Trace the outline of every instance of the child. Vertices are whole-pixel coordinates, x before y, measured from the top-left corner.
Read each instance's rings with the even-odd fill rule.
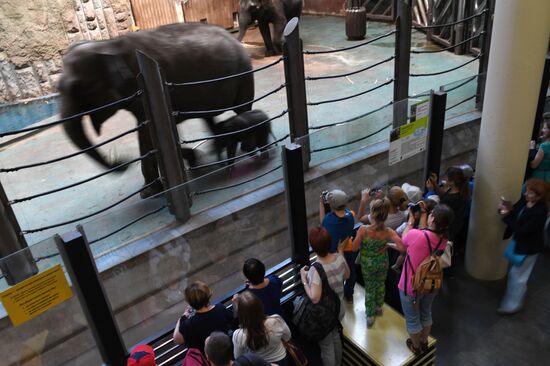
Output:
[[[388,216],[390,201],[386,198],[373,200],[370,205],[370,214],[371,224],[360,227],[354,240],[352,250],[356,251],[360,249],[360,257],[365,286],[365,305],[367,320],[367,328],[372,328],[376,316],[382,315],[382,306],[384,302],[385,290],[385,283],[388,267],[387,243],[390,242],[401,244],[401,240],[395,231],[385,226],[385,222]]]

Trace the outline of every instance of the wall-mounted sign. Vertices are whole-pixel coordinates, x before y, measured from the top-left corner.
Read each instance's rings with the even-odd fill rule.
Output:
[[[389,165],[393,165],[414,155],[426,149],[426,144],[428,121],[429,105],[429,101],[423,101],[411,106],[411,122],[392,130],[390,136]]]
[[[0,299],[3,305],[6,310],[13,325],[17,326],[39,315],[72,297],[72,292],[64,275],[61,265],[56,265],[50,269],[27,279],[8,289],[0,294]]]

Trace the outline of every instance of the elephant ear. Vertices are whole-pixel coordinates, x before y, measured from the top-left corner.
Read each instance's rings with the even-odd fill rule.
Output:
[[[122,56],[114,52],[101,53],[100,55],[107,74],[105,77],[108,82],[110,91],[117,99],[126,97],[131,90],[128,90],[127,84],[133,80],[135,80],[135,76],[132,72],[128,64]],[[100,134],[103,121],[100,119],[96,119],[92,118],[92,124],[97,134]]]

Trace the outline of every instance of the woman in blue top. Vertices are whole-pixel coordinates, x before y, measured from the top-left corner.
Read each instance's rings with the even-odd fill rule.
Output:
[[[541,179],[547,182],[550,182],[550,113],[544,113],[544,120],[542,129],[542,133],[545,140],[541,143],[534,159],[530,163],[530,167],[534,170],[531,177]]]

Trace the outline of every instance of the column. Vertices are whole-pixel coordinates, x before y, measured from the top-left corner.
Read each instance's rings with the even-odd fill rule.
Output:
[[[504,227],[497,212],[500,196],[505,196],[508,200],[515,201],[519,199],[531,135],[550,32],[550,1],[530,0],[501,0],[496,2],[486,85],[476,166],[475,188],[473,198],[466,254],[466,271],[477,279],[494,280],[504,277],[508,264],[502,256],[506,243],[502,238]]]

